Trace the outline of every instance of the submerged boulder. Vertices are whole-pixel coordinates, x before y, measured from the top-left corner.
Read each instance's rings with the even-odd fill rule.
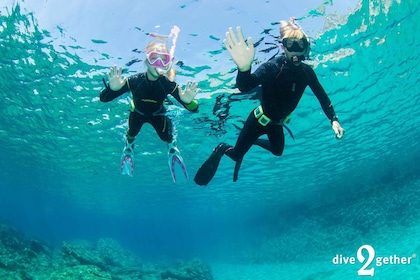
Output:
[[[186,262],[180,261],[172,267],[161,273],[161,278],[169,280],[212,280],[213,278],[211,271],[210,266],[204,262],[200,260],[194,260]]]
[[[62,279],[70,280],[74,279],[93,280],[99,279],[104,280],[129,280],[133,279],[144,280],[213,280],[209,265],[200,260],[185,261],[179,261],[168,267],[142,261],[136,256],[123,249],[117,241],[107,238],[100,239],[94,244],[84,240],[77,240],[63,243],[60,247],[53,247],[41,240],[33,238],[25,239],[22,233],[12,227],[0,223],[0,279],[16,279],[31,280],[35,279],[58,280]]]

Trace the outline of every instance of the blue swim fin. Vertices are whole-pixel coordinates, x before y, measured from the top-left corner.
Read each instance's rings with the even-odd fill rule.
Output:
[[[131,177],[133,176],[134,172],[134,147],[133,143],[126,143],[126,146],[125,146],[122,154],[121,161],[120,171],[122,175],[127,175]]]
[[[134,171],[134,162],[132,158],[129,154],[126,154],[123,158],[121,164],[121,174],[123,175],[127,175],[131,177],[133,177]]]
[[[188,175],[185,163],[184,163],[183,159],[179,153],[180,152],[176,152],[172,153],[168,153],[168,162],[173,181],[175,183],[179,183],[184,182],[188,180]]]

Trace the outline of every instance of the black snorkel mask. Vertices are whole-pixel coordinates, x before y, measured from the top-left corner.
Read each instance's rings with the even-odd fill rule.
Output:
[[[306,38],[297,39],[295,38],[284,38],[282,41],[283,46],[290,52],[303,52],[308,48],[309,44]]]
[[[290,57],[291,61],[292,62],[297,65],[298,64],[302,61],[308,58],[309,50],[310,46],[308,40],[305,38],[299,38],[301,39],[293,38],[283,38],[282,43],[283,47],[289,52],[294,53],[301,53],[301,55],[295,55]]]

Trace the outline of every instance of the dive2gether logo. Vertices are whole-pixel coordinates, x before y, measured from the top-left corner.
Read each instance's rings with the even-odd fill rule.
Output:
[[[399,256],[395,254],[387,256],[377,256],[374,248],[370,245],[363,245],[358,248],[356,257],[350,256],[344,256],[341,254],[337,254],[332,260],[333,265],[354,265],[358,264],[360,267],[357,272],[359,276],[374,276],[375,272],[375,266],[379,267],[387,265],[410,265],[417,256],[414,253],[410,256]]]

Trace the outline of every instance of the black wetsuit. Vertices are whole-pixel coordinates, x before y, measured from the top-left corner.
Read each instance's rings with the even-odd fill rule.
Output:
[[[150,81],[147,77],[146,73],[139,73],[128,78],[128,82],[118,91],[112,91],[108,86],[100,92],[100,100],[103,102],[108,102],[125,93],[131,90],[135,109],[130,113],[129,120],[129,128],[127,132],[127,140],[130,142],[134,141],[134,137],[138,134],[144,123],[148,122],[153,126],[161,140],[169,143],[173,141],[172,126],[172,121],[165,115],[166,110],[163,104],[168,94],[172,95],[175,99],[187,109],[194,112],[198,107],[197,103],[190,105],[184,103],[180,98],[179,91],[177,83],[170,81],[167,77],[161,76],[157,81]]]
[[[254,111],[250,113],[234,147],[227,148],[225,152],[229,157],[236,161],[241,159],[254,143],[270,151],[275,155],[279,156],[283,154],[284,144],[283,120],[293,112],[297,106],[303,94],[306,87],[309,86],[319,101],[324,112],[331,121],[337,120],[334,109],[331,102],[311,66],[304,63],[296,66],[287,60],[285,56],[278,56],[262,64],[255,72],[251,74],[250,70],[245,72],[238,71],[237,80],[236,79],[238,89],[242,92],[246,92],[259,85],[262,85],[262,98],[261,103],[263,114],[271,120],[266,126],[262,125],[255,116]],[[269,140],[257,139],[266,133]]]

